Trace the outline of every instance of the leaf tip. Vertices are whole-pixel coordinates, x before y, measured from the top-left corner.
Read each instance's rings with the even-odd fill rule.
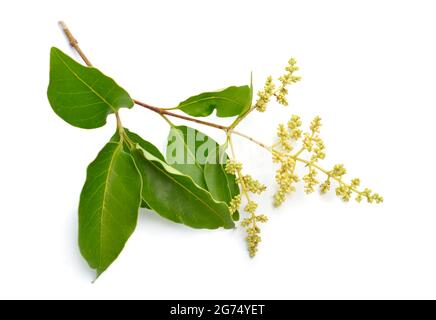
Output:
[[[58,47],[52,46],[50,50],[51,55],[52,55],[59,52],[61,50],[57,48]]]

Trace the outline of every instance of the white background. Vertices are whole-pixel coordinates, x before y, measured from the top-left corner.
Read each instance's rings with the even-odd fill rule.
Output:
[[[17,1],[0,2],[1,158],[0,165],[0,298],[186,298],[277,298],[281,299],[436,298],[435,136],[434,132],[436,56],[435,34],[436,26],[434,1],[81,1]],[[77,205],[87,166],[114,131],[113,116],[104,128],[86,131],[66,124],[53,113],[46,99],[50,46],[56,46],[74,56],[56,23],[60,18],[67,22],[94,64],[107,74],[113,77],[135,97],[155,105],[169,107],[194,94],[233,85],[246,84],[253,70],[255,88],[260,89],[267,75],[280,75],[289,57],[297,57],[304,80],[291,89],[289,108],[272,105],[266,114],[252,114],[239,129],[268,143],[272,142],[276,125],[298,112],[308,123],[316,114],[323,117],[323,134],[327,147],[326,165],[344,162],[352,177],[357,176],[385,197],[384,205],[345,204],[333,196],[306,195],[300,190],[278,211],[271,206],[271,196],[274,191],[274,168],[267,154],[249,142],[237,139],[238,157],[246,163],[245,169],[270,186],[269,192],[260,199],[261,208],[271,219],[262,229],[263,241],[255,260],[248,259],[241,229],[210,231],[194,230],[167,221],[149,212],[141,212],[138,228],[117,261],[95,284],[90,284],[95,276],[81,257],[77,245]],[[144,109],[136,108],[120,112],[125,125],[163,148],[168,128],[158,116]],[[203,131],[222,141],[222,133],[202,127]]]

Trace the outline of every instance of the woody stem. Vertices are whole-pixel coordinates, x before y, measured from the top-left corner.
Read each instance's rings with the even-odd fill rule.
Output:
[[[156,107],[133,98],[133,102],[137,105],[147,109],[156,113],[164,117],[167,116],[173,117],[181,119],[199,124],[211,127],[225,131],[227,133],[231,133],[242,137],[249,140],[267,150],[271,151],[271,148],[249,136],[240,132],[233,130],[232,126],[229,127],[214,123],[186,116],[171,112],[166,109]],[[84,62],[88,66],[92,66],[92,64],[80,47],[78,42],[64,21],[60,21],[59,24],[64,33],[67,38],[69,43],[75,50],[80,56]],[[244,117],[241,117],[238,122],[239,123]]]

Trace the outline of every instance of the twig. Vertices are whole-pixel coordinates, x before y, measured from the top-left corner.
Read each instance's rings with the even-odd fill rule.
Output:
[[[78,42],[74,37],[67,26],[65,22],[61,21],[60,20],[59,25],[62,29],[70,44],[77,52],[85,63],[86,65],[91,66],[93,65],[81,49],[78,44]]]
[[[212,127],[226,131],[228,131],[228,127],[194,118],[173,113],[164,109],[156,107],[150,105],[135,99],[133,99],[134,103],[139,106],[146,108],[157,113],[161,115],[166,115],[197,123],[200,124]],[[88,58],[81,49],[78,42],[69,29],[65,22],[61,21],[60,20],[59,24],[68,40],[71,46],[75,49],[87,66],[92,66],[92,64]]]
[[[247,135],[237,131],[235,131],[229,128],[229,133],[233,133],[234,134],[242,137],[252,142],[269,151],[270,152],[272,152],[272,148],[263,143],[258,141],[251,137]]]
[[[152,106],[143,102],[133,99],[135,100],[133,100],[135,104],[148,109],[162,115],[162,114],[178,118],[189,121],[208,126],[212,127],[226,131],[228,130],[228,127],[213,123],[182,115],[177,114],[158,107]]]
[[[156,107],[140,101],[133,98],[133,102],[137,105],[145,108],[161,115],[162,116],[166,115],[177,118],[192,122],[211,127],[222,130],[230,134],[234,134],[242,137],[250,141],[271,152],[272,148],[267,146],[266,144],[262,143],[247,135],[233,130],[234,126],[229,127],[210,122],[205,121],[171,112],[166,109]],[[78,42],[69,29],[65,22],[61,21],[60,20],[59,24],[68,40],[70,44],[76,51],[80,56],[87,66],[92,66],[92,64],[88,58],[84,53],[80,47]],[[236,120],[236,125],[252,111],[251,109],[245,114]]]

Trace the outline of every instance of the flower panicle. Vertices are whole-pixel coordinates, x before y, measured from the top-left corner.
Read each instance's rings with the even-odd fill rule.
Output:
[[[233,214],[238,210],[241,205],[241,194],[237,195],[230,201],[229,208],[230,213]]]
[[[266,190],[266,185],[263,184],[257,180],[253,179],[251,175],[245,175],[241,177],[248,191],[255,194],[260,194]],[[238,182],[242,182],[239,180],[238,178]]]
[[[282,105],[287,106],[288,104],[287,96],[289,92],[288,91],[288,86],[292,84],[296,83],[301,80],[301,77],[294,74],[300,69],[297,65],[297,61],[292,57],[288,62],[288,64],[285,69],[285,73],[277,79],[281,83],[278,87],[274,82],[272,76],[267,77],[263,90],[259,91],[257,94],[258,98],[254,106],[255,109],[260,112],[265,112],[268,104],[273,96],[275,97],[277,102]]]
[[[242,170],[242,164],[238,162],[229,159],[226,161],[225,170],[226,172],[230,174],[237,175],[238,172]]]
[[[258,206],[256,202],[251,199],[249,193],[256,194],[260,194],[266,190],[266,186],[255,179],[250,175],[242,175],[242,166],[240,163],[230,160],[228,160],[225,167],[225,171],[231,174],[235,174],[237,177],[237,182],[242,186],[242,194],[246,196],[247,200],[244,210],[248,216],[241,221],[241,226],[245,228],[247,234],[246,238],[249,254],[250,257],[254,257],[258,250],[258,246],[261,241],[259,223],[265,223],[268,219],[266,215],[256,213]],[[240,194],[231,200],[229,207],[231,214],[235,213],[240,208],[242,200]]]
[[[352,179],[350,183],[344,182],[344,177],[348,172],[343,164],[335,164],[331,170],[326,170],[319,166],[318,162],[325,159],[326,155],[325,151],[326,149],[324,142],[320,136],[320,131],[322,124],[320,117],[315,117],[312,121],[307,132],[301,130],[302,122],[299,116],[293,115],[286,125],[282,124],[278,126],[277,132],[278,142],[272,146],[272,152],[273,162],[281,165],[276,172],[276,180],[278,189],[274,196],[274,205],[279,206],[286,200],[286,196],[296,191],[296,184],[301,180],[304,182],[304,190],[307,194],[315,192],[318,187],[321,194],[325,194],[331,190],[333,182],[337,184],[334,190],[338,197],[347,203],[354,195],[356,201],[361,202],[364,198],[369,203],[380,203],[384,201],[383,197],[369,189],[359,189],[361,183],[359,178]],[[300,179],[297,172],[297,164],[301,164],[309,171]],[[323,174],[327,176],[325,180],[321,183],[318,179],[318,174]],[[295,147],[299,142],[300,148]]]

